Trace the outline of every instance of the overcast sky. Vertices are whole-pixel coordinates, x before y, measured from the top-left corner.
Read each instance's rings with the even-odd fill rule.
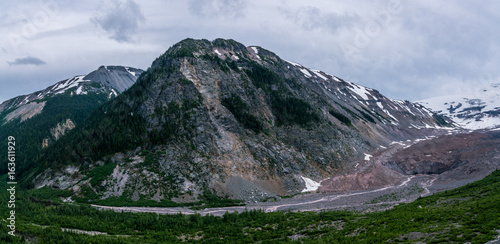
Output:
[[[377,90],[390,98],[414,101],[430,97],[462,93],[472,89],[500,82],[500,34],[498,30],[500,22],[500,1],[432,1],[343,1],[321,0],[310,1],[270,0],[167,0],[147,1],[129,0],[101,1],[39,0],[0,1],[0,102],[16,96],[37,91],[64,79],[91,72],[101,65],[124,65],[145,69],[149,67],[152,61],[175,43],[188,37],[212,40],[220,37],[233,39],[247,46],[256,45],[272,51],[284,59],[300,63],[309,68],[319,69],[342,78]]]

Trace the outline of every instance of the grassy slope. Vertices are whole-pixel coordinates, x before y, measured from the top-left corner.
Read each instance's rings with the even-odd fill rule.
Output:
[[[471,242],[476,243],[483,243],[494,238],[500,228],[500,171],[496,171],[484,179],[460,188],[418,199],[414,203],[400,205],[390,210],[376,213],[362,214],[347,212],[296,213],[290,212],[280,212],[266,213],[254,211],[237,214],[227,214],[222,217],[191,215],[172,215],[160,216],[149,213],[139,214],[99,211],[84,205],[79,206],[62,204],[57,195],[65,196],[68,192],[48,190],[32,190],[28,192],[18,192],[17,227],[25,237],[36,237],[40,243],[131,243],[167,243],[180,242],[179,238],[190,239],[201,238],[201,242],[218,243],[253,243],[259,241],[263,243],[276,243],[289,242],[292,236],[301,237],[304,243],[361,243],[412,242],[423,241],[429,243]],[[73,234],[62,232],[59,227],[106,232],[112,236],[94,236]],[[0,241],[21,242],[19,238],[11,239],[5,235],[7,226],[3,223],[0,227]],[[6,208],[1,207],[0,211],[2,218],[7,217]],[[2,203],[6,198],[6,194],[2,191]],[[43,228],[29,223],[52,227]],[[2,185],[6,181],[2,178]]]

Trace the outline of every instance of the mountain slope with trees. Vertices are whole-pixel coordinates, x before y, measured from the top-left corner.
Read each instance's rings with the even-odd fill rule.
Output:
[[[213,41],[186,39],[173,46],[157,59],[132,87],[98,109],[67,136],[55,142],[36,159],[36,166],[25,179],[25,184],[38,187],[48,186],[72,189],[79,198],[88,201],[134,201],[144,200],[186,202],[196,201],[212,194],[249,201],[260,201],[272,196],[294,194],[305,188],[301,175],[317,181],[342,172],[353,160],[364,157],[364,153],[397,140],[408,140],[441,133],[449,122],[418,104],[388,99],[375,90],[358,85],[320,71],[309,69],[299,64],[283,60],[273,53],[260,47],[247,47],[233,40],[217,39]],[[99,181],[92,177],[98,172]]]
[[[240,213],[227,213],[222,216],[181,215],[158,215],[154,213],[130,213],[99,210],[89,206],[64,203],[59,199],[72,195],[70,191],[43,188],[19,193],[19,206],[16,237],[9,236],[6,224],[0,225],[0,241],[11,243],[24,243],[29,242],[50,243],[178,243],[186,241],[208,243],[384,243],[392,242],[405,243],[423,242],[428,243],[484,243],[493,239],[498,240],[500,221],[500,171],[497,170],[486,178],[459,188],[420,198],[411,203],[400,205],[388,210],[372,213],[356,213],[344,211],[302,212],[265,212],[253,210]],[[7,208],[0,208],[0,217],[7,218]],[[9,194],[5,191],[0,193],[0,198],[5,202]]]
[[[135,68],[119,66],[102,66],[87,75],[76,76],[59,82],[45,89],[26,95],[19,96],[8,100],[0,104],[0,140],[7,141],[7,136],[15,136],[17,143],[17,167],[16,172],[20,178],[33,168],[34,164],[45,149],[54,142],[61,138],[69,131],[79,125],[96,109],[101,106],[107,101],[115,97],[126,88],[130,87],[143,71]],[[0,165],[7,165],[7,158],[0,158]],[[1,147],[0,153],[7,154],[7,147]],[[7,167],[1,167],[0,174],[7,173]]]

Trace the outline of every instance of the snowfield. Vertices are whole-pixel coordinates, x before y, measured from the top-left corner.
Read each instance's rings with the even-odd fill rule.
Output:
[[[487,87],[480,88],[467,94],[444,96],[427,99],[416,102],[431,109],[432,111],[450,118],[463,128],[472,130],[483,129],[490,129],[500,126],[500,83],[498,84],[492,84]]]

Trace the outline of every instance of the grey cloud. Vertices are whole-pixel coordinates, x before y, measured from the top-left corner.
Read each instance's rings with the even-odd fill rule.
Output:
[[[132,0],[127,0],[126,2],[114,1],[113,6],[109,9],[102,15],[91,18],[91,22],[100,27],[107,32],[110,38],[115,40],[119,42],[128,42],[132,41],[132,35],[136,32],[138,28],[140,23],[145,21],[145,17],[141,11],[140,6]]]
[[[244,11],[246,7],[246,0],[189,0],[189,10],[192,14],[197,16],[206,18],[223,17],[227,17],[235,19],[237,18],[244,17]]]
[[[34,65],[38,66],[46,64],[47,63],[38,58],[29,56],[24,58],[18,58],[14,60],[16,61],[11,62],[7,62],[10,66],[17,65]]]
[[[308,6],[299,9],[295,12],[291,12],[282,8],[281,13],[285,15],[289,19],[290,19],[295,23],[299,25],[304,29],[308,30],[317,29],[323,29],[328,31],[332,33],[336,33],[340,28],[350,28],[359,23],[360,19],[359,15],[355,14],[338,14],[333,12],[327,13],[322,12],[319,8],[315,7]]]
[[[403,30],[399,32],[399,37],[408,36],[399,43],[393,41],[392,49],[399,53],[404,53],[399,60],[387,68],[400,72],[393,77],[403,80],[408,76],[408,84],[418,77],[419,89],[413,89],[417,92],[422,91],[421,97],[427,97],[433,91],[428,91],[425,86],[436,87],[436,79],[445,84],[454,84],[460,81],[477,82],[479,74],[498,75],[498,68],[490,68],[489,64],[498,62],[499,57],[496,51],[500,48],[498,44],[499,36],[494,30],[500,18],[489,16],[487,20],[483,15],[487,15],[489,7],[487,4],[479,6],[475,3],[461,2],[450,7],[445,4],[426,5],[424,6],[414,3],[404,9],[405,15],[412,18],[400,18]],[[382,67],[378,67],[379,74],[392,72]],[[447,11],[436,11],[441,8]],[[419,50],[417,51],[405,51],[407,50]],[[436,89],[440,93],[444,92]]]

